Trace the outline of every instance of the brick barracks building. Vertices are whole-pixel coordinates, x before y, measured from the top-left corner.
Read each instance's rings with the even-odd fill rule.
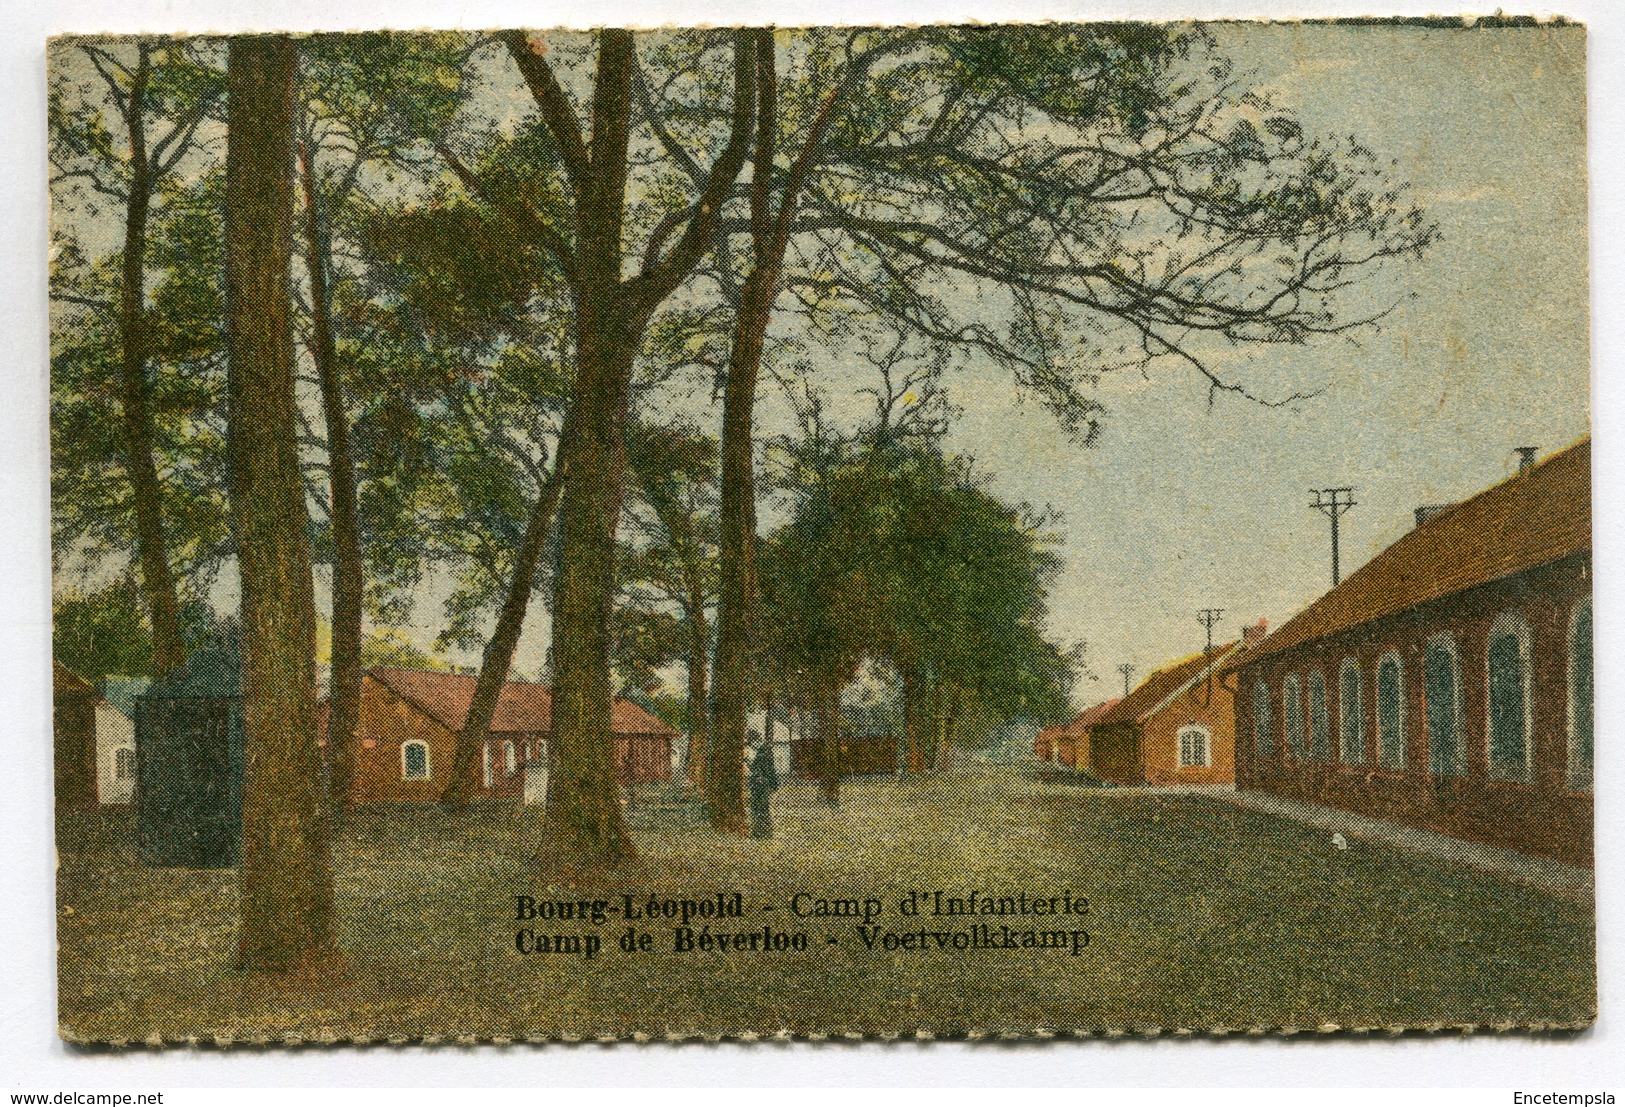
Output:
[[[1219,676],[1221,666],[1247,644],[1264,636],[1263,623],[1245,629],[1243,638],[1214,647],[1211,651],[1181,659],[1154,671],[1125,697],[1099,714],[1089,728],[1087,743],[1089,769],[1100,779],[1123,785],[1224,785],[1234,781],[1234,694]]]
[[[1035,755],[1041,760],[1072,769],[1087,769],[1090,755],[1089,740],[1090,730],[1102,715],[1118,703],[1118,699],[1114,698],[1087,708],[1069,724],[1044,727],[1035,738]]]
[[[436,800],[445,786],[459,734],[472,700],[477,677],[456,673],[377,667],[364,673],[356,755],[356,802]],[[476,772],[476,796],[543,801],[545,797],[551,726],[551,693],[547,685],[510,681],[503,688]],[[678,732],[636,705],[619,697],[613,702],[612,727],[622,783],[666,781],[672,777],[671,749]]]
[[[1583,865],[1592,864],[1593,671],[1590,442],[1588,438],[1457,505],[1419,510],[1416,527],[1233,663],[1227,678],[1236,688],[1237,785]]]

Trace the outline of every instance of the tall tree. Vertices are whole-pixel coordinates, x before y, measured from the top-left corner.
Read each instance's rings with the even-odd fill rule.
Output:
[[[364,170],[411,164],[429,153],[429,142],[459,105],[457,83],[445,75],[457,73],[459,36],[359,35],[315,36],[303,45],[298,151],[303,210],[303,253],[308,283],[309,349],[319,388],[325,437],[332,570],[331,673],[327,737],[331,768],[331,792],[340,808],[351,801],[362,678],[363,623],[366,587],[358,464],[351,442],[355,381],[345,381],[335,309],[334,239],[359,197]]]
[[[160,45],[138,38],[125,56],[107,44],[84,42],[77,46],[96,72],[123,131],[127,151],[121,155],[99,112],[75,120],[53,100],[52,130],[53,183],[82,182],[95,194],[123,205],[123,231],[117,287],[117,321],[119,427],[125,474],[130,484],[138,560],[151,630],[154,671],[161,674],[179,666],[187,654],[180,623],[180,603],[166,535],[162,487],[155,457],[157,446],[152,407],[151,342],[147,293],[149,233],[155,198],[174,178],[223,90],[216,71],[201,63],[186,44]]]
[[[782,291],[793,293],[815,328],[846,317],[887,319],[945,348],[1001,365],[1054,412],[1069,435],[1089,442],[1103,412],[1088,388],[1113,366],[1174,362],[1196,369],[1214,393],[1251,393],[1212,368],[1217,348],[1298,342],[1375,322],[1348,291],[1388,260],[1417,255],[1436,231],[1358,142],[1309,141],[1293,118],[1235,82],[1202,35],[1140,24],[1094,26],[862,29],[797,35],[785,51],[798,59],[793,79],[775,96],[758,88],[757,165],[753,171],[750,219],[726,221],[723,231],[750,236],[753,265],[739,294],[723,413],[723,588],[719,614],[714,764],[728,766],[743,726],[745,641],[751,603],[750,536],[754,533],[749,417],[766,329]],[[805,137],[785,168],[774,168],[774,103],[788,104]],[[714,802],[726,813],[738,806],[733,780],[716,779]],[[786,250],[802,235],[808,246],[798,265],[785,266]]]
[[[573,310],[576,368],[564,461],[570,474],[559,504],[559,554],[554,606],[553,715],[557,789],[548,813],[550,848],[561,865],[619,864],[635,855],[621,815],[610,725],[610,617],[615,590],[616,538],[625,486],[625,430],[637,356],[654,313],[688,277],[714,240],[722,209],[748,154],[754,98],[754,46],[749,32],[732,34],[733,108],[721,146],[694,197],[651,233],[635,269],[627,255],[627,192],[631,161],[634,36],[629,30],[605,29],[594,34],[595,54],[585,133],[574,101],[546,57],[546,44],[515,30],[501,36],[538,108],[550,142],[550,168],[561,176],[569,196],[568,220],[555,221],[546,208],[508,203],[503,208],[528,241],[539,242],[553,254],[569,283]],[[476,192],[480,183],[460,170]]]
[[[356,474],[332,317],[332,296],[330,286],[331,253],[309,145],[301,142],[299,160],[304,206],[305,259],[310,288],[311,326],[310,350],[318,375],[326,431],[330,518],[333,552],[330,684],[327,736],[331,771],[330,791],[336,809],[351,802],[355,760],[355,730],[359,716],[362,676],[361,660],[365,579],[362,554]]]
[[[422,333],[421,347],[409,357],[435,365],[440,384],[423,392],[415,422],[425,447],[415,515],[425,556],[452,571],[459,583],[446,602],[449,621],[442,642],[476,645],[493,610],[476,685],[441,796],[443,805],[460,808],[475,787],[475,771],[544,566],[556,512],[566,482],[569,370],[573,346],[558,302],[567,292],[555,259],[536,244],[515,249],[506,213],[523,201],[527,156],[536,153],[521,140],[494,143],[472,167],[442,145],[441,154],[454,168],[465,190],[440,193],[428,207],[384,207],[367,220],[370,249],[389,266],[381,282],[399,325]]]
[[[724,386],[721,450],[720,581],[714,715],[706,769],[706,792],[715,826],[738,834],[744,831],[743,764],[752,614],[756,603],[756,513],[753,457],[755,396],[772,308],[780,289],[780,276],[804,182],[831,120],[841,87],[829,90],[793,156],[786,179],[775,189],[776,161],[781,143],[775,34],[770,28],[756,31],[756,121],[750,197],[750,269],[740,289],[737,316]],[[870,51],[849,66],[844,89],[854,88],[877,53]]]
[[[196,179],[168,184],[151,216],[148,243],[150,292],[143,331],[149,358],[148,403],[169,565],[179,595],[183,636],[188,632],[187,607],[203,604],[215,578],[231,557],[226,489],[224,340],[220,286],[224,275],[220,228],[223,176],[212,168]],[[117,319],[120,256],[91,257],[92,242],[58,233],[51,268],[52,325],[51,414],[53,556],[57,573],[96,592],[110,576],[130,576],[137,588],[142,619],[151,626],[140,553],[119,380],[121,372]],[[150,630],[143,631],[148,656],[137,669],[154,672]],[[72,203],[55,191],[56,203]]]
[[[309,966],[333,954],[333,890],[328,832],[324,817],[315,705],[315,624],[307,509],[298,453],[290,274],[293,230],[296,48],[290,36],[235,37],[229,45],[228,142],[226,170],[229,422],[232,516],[242,583],[244,729],[246,740],[240,885],[239,960],[248,969],[285,972]]]
[[[687,681],[686,720],[689,741],[686,764],[691,781],[703,785],[707,760],[709,709],[708,677],[711,636],[709,611],[716,599],[718,568],[716,513],[716,440],[687,427],[658,427],[638,423],[628,442],[630,463],[645,512],[634,512],[633,518],[645,541],[628,556],[620,580],[627,610],[658,626],[658,616],[674,610],[682,642],[673,654],[685,664]],[[645,633],[646,640],[661,642],[659,633]]]

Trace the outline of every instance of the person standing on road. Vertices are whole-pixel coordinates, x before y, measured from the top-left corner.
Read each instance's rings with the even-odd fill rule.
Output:
[[[752,752],[749,763],[747,781],[751,830],[751,836],[755,838],[770,838],[773,832],[770,804],[771,795],[779,786],[772,745],[762,740],[758,732],[752,730],[748,736]]]

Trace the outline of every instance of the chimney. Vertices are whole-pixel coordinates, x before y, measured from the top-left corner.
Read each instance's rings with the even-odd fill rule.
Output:
[[[1537,446],[1521,446],[1513,449],[1519,456],[1519,462],[1518,475],[1524,475],[1535,465],[1535,457],[1538,450]]]
[[[1267,631],[1267,620],[1261,618],[1256,625],[1244,626],[1241,631],[1242,645],[1244,649],[1256,647],[1264,638]]]
[[[1457,505],[1451,503],[1433,504],[1419,506],[1414,509],[1415,521],[1415,526],[1419,527],[1436,515]]]

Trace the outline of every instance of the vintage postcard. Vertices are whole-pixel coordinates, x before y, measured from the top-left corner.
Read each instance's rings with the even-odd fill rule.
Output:
[[[1491,20],[1072,24],[59,37],[49,44],[53,656],[59,1030],[71,1042],[116,1044],[1008,1036],[1588,1027],[1596,1017],[1585,28],[1572,22]]]

